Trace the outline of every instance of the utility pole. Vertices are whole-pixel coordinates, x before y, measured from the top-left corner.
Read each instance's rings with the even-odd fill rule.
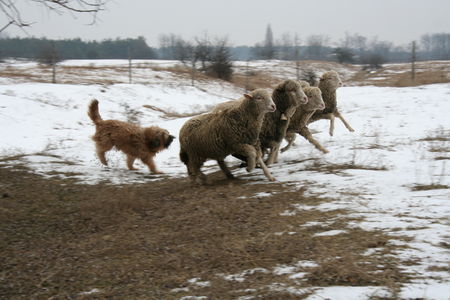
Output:
[[[249,60],[248,58],[246,64],[245,81],[245,92],[248,92],[249,90],[249,79],[250,75],[249,66]]]
[[[414,83],[415,81],[415,75],[416,69],[415,71],[416,54],[416,43],[414,40],[412,43],[412,48],[411,65],[411,78]]]
[[[195,79],[196,65],[196,61],[193,55],[193,58],[191,60],[191,86],[195,87]]]
[[[129,70],[128,69],[129,77],[129,84],[133,83],[132,82],[132,63],[131,52],[131,48],[132,47],[128,46],[128,56],[129,64],[128,68]]]
[[[299,47],[299,39],[297,33],[295,35],[294,55],[294,58],[296,62],[296,76],[297,80],[300,80],[300,63],[299,58],[300,54]]]

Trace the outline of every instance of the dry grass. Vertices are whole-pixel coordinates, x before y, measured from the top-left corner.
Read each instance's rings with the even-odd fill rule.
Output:
[[[362,70],[355,73],[349,81],[352,85],[366,85],[383,86],[400,87],[415,86],[440,83],[450,83],[450,62],[432,61],[430,62],[418,62],[414,79],[412,78],[411,67],[410,63],[398,64],[389,64],[378,70],[374,71],[366,71]]]
[[[2,267],[0,297],[13,299],[52,298],[81,298],[79,293],[97,288],[101,292],[90,297],[121,299],[127,298],[174,299],[189,295],[206,296],[212,300],[252,295],[270,299],[300,298],[308,294],[294,296],[285,290],[272,288],[274,283],[299,289],[317,285],[378,285],[391,287],[393,292],[397,285],[409,279],[398,268],[398,261],[391,255],[397,248],[388,243],[389,237],[381,232],[346,227],[349,221],[356,221],[345,210],[326,211],[299,211],[286,217],[279,214],[293,208],[296,203],[312,205],[331,199],[304,196],[305,189],[289,190],[280,183],[252,184],[244,180],[225,181],[222,174],[212,174],[213,186],[192,188],[186,179],[168,179],[163,181],[123,186],[97,185],[93,186],[81,185],[72,180],[59,178],[45,179],[31,173],[18,165],[10,168],[0,168],[1,191],[0,208],[0,259]],[[276,274],[271,271],[279,265],[294,265],[299,261],[313,261],[319,263],[318,267],[298,267],[297,272],[308,272],[304,280],[293,280],[286,274]],[[229,275],[256,268],[264,268],[268,271],[246,275],[243,282],[226,280],[221,274]],[[346,231],[336,236],[314,236],[314,234],[333,229]],[[188,282],[194,277],[211,285],[202,287]],[[366,256],[364,252],[375,247],[382,249],[376,255]],[[321,226],[302,226],[309,221],[328,222]],[[245,198],[261,192],[271,193],[270,197]],[[172,291],[183,286],[190,290]]]
[[[385,171],[389,169],[385,166],[381,166],[383,165],[377,166],[365,165],[352,162],[336,164],[334,163],[323,163],[316,159],[311,165],[305,167],[304,170],[332,174],[336,174],[341,173],[346,170],[360,170],[381,171]]]
[[[208,112],[212,110],[214,106],[210,106],[210,107],[206,109],[200,110],[190,113],[178,113],[174,111],[168,111],[157,107],[152,105],[143,105],[143,107],[159,112],[163,114],[161,117],[167,119],[174,119],[187,117],[191,117],[204,113]]]
[[[417,184],[411,187],[412,190],[415,191],[423,191],[441,189],[450,189],[450,186],[441,184],[433,183],[431,184]]]
[[[412,82],[409,63],[401,64],[386,65],[381,69],[375,72],[357,71],[360,66],[350,65],[341,65],[334,62],[308,61],[300,61],[300,72],[311,69],[319,72],[332,69],[340,70],[348,78],[344,80],[346,84],[355,85],[393,86],[398,87],[437,83],[445,83],[450,82],[450,62],[418,62],[416,77]],[[63,66],[57,66],[57,79],[58,83],[75,84],[101,84],[106,85],[122,83],[128,83],[128,66],[96,66],[92,65],[82,66]],[[246,77],[244,67],[239,67],[233,75],[231,82],[237,86],[249,90],[257,88],[269,88],[274,86],[282,79],[295,76],[295,62],[281,62],[274,66],[275,70],[267,70],[267,67],[250,67],[250,74]],[[180,79],[186,84],[190,83],[192,72],[191,68],[181,65],[176,65],[172,67],[161,67],[156,64],[150,63],[133,63],[133,81],[145,84],[164,78],[158,75],[152,75],[153,80],[148,77],[146,70],[170,74],[174,80]],[[0,76],[30,82],[51,82],[51,67],[39,65],[34,69],[10,66],[0,70]],[[200,72],[195,72],[195,81],[202,81],[216,80]],[[291,73],[283,75],[277,68],[289,68]],[[350,76],[347,74],[355,74]]]
[[[249,91],[253,90],[257,88],[270,88],[274,86],[280,82],[280,78],[273,77],[266,73],[260,72],[253,72],[247,76],[243,74],[237,74],[233,75],[231,82],[237,86]]]
[[[389,82],[389,86],[402,87],[412,86],[416,86],[430,84],[442,83],[446,83],[450,82],[450,77],[448,71],[434,70],[429,71],[425,71],[417,73],[414,80],[412,78],[410,74],[406,73],[397,75],[392,77]]]

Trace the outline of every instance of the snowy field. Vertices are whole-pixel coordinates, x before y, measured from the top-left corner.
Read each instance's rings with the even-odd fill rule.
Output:
[[[405,272],[416,278],[400,290],[399,298],[450,299],[450,275],[448,271],[450,255],[450,83],[403,88],[357,87],[343,87],[338,90],[338,106],[356,132],[349,133],[337,119],[334,137],[328,136],[328,123],[322,120],[309,126],[315,132],[315,136],[331,153],[323,155],[299,136],[295,146],[281,155],[279,163],[269,167],[274,177],[288,188],[296,189],[308,185],[307,192],[316,195],[325,194],[335,200],[315,206],[296,205],[279,216],[284,219],[302,210],[326,210],[347,209],[364,220],[347,225],[366,229],[380,229],[392,236],[391,243],[402,243],[395,236],[410,236],[412,241],[397,256],[405,261],[415,259],[421,263],[403,266]],[[188,118],[172,118],[143,106],[150,105],[171,113],[180,114],[203,112],[220,102],[239,97],[243,91],[231,85],[214,81],[194,87],[184,84],[145,84],[79,85],[15,82],[4,78],[0,81],[0,133],[2,137],[0,148],[0,159],[16,156],[19,161],[25,162],[37,173],[47,176],[67,176],[76,178],[83,184],[109,183],[114,184],[130,184],[186,176],[186,168],[178,159],[179,145],[178,140],[156,157],[156,163],[164,175],[151,175],[142,164],[136,164],[141,170],[132,172],[126,169],[124,156],[115,150],[108,153],[109,168],[103,167],[94,154],[94,145],[90,138],[94,132],[94,127],[86,112],[89,101],[95,97],[100,103],[100,113],[104,119],[131,120],[144,126],[155,125],[168,129],[173,135],[178,136],[179,129]],[[386,287],[317,287],[309,289],[315,292],[307,299],[368,299],[375,296],[384,297],[390,296]],[[233,171],[238,177],[258,179],[261,184],[267,182],[260,169],[248,174],[242,169]],[[208,173],[219,170],[215,162],[208,162],[203,169]],[[287,266],[282,272],[290,272],[299,276],[295,266]],[[273,287],[289,289],[293,294],[305,292],[287,287]],[[160,73],[161,81],[168,81],[164,71]],[[234,159],[228,158],[228,165],[239,164]],[[322,234],[336,235],[342,232],[336,231]]]

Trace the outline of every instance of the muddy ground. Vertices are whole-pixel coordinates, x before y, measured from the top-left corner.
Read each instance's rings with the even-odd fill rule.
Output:
[[[226,180],[221,173],[210,174],[211,186],[194,186],[185,178],[119,186],[109,185],[85,185],[71,179],[47,178],[31,173],[24,165],[4,163],[0,167],[0,273],[0,299],[64,299],[99,298],[130,299],[179,299],[185,296],[204,296],[208,299],[236,299],[242,296],[258,296],[264,299],[300,299],[307,296],[310,292],[291,294],[284,287],[301,288],[336,285],[367,286],[387,286],[395,294],[399,285],[409,279],[399,271],[398,262],[392,254],[396,247],[389,244],[389,237],[380,232],[370,232],[355,228],[347,228],[346,223],[357,220],[348,211],[336,210],[327,212],[305,211],[290,216],[282,214],[297,203],[312,205],[331,200],[321,196],[316,197],[304,196],[308,186],[293,191],[280,183],[256,183],[240,179]],[[316,262],[298,270],[307,274],[299,280],[275,271],[277,267],[295,263],[301,261]],[[333,236],[313,236],[325,229],[320,226],[300,226],[311,221],[330,221],[337,216],[337,220],[324,230],[346,229],[346,233]],[[384,250],[376,256],[363,255],[367,250],[380,247]],[[240,274],[247,269],[255,271],[244,273],[243,280],[233,280],[225,275]],[[293,236],[288,233],[294,228],[297,233]]]

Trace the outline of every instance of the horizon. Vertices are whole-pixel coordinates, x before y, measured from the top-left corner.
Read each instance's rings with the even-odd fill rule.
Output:
[[[207,34],[211,37],[227,37],[230,44],[235,47],[242,46],[252,47],[257,43],[264,41],[266,29],[270,23],[275,42],[287,34],[299,36],[303,45],[308,37],[315,35],[328,37],[334,46],[348,33],[361,35],[370,40],[374,39],[391,43],[396,46],[404,46],[426,34],[445,33],[450,32],[450,0],[434,0],[426,3],[420,0],[373,1],[369,0],[348,0],[344,2],[338,2],[331,0],[322,0],[319,9],[316,4],[305,1],[281,0],[276,2],[249,0],[242,3],[235,0],[231,0],[226,3],[203,0],[194,0],[187,3],[174,0],[152,3],[131,0],[127,2],[122,1],[108,2],[105,10],[98,13],[96,23],[92,25],[85,25],[92,22],[92,16],[80,14],[66,13],[59,15],[35,4],[18,4],[24,19],[29,22],[34,22],[31,27],[24,29],[9,26],[3,33],[11,37],[32,37],[59,40],[79,38],[83,40],[96,41],[120,38],[125,39],[143,36],[148,45],[155,48],[159,47],[159,37],[163,34],[174,34],[188,41]]]
[[[80,37],[75,37],[53,38],[45,36],[11,36],[7,33],[0,34],[0,39],[36,39],[53,41],[57,41],[80,40],[83,42],[102,42],[112,40],[125,40],[129,39],[134,40],[138,39],[142,37],[145,41],[148,46],[152,48],[161,48],[159,42],[156,46],[149,43],[145,36],[139,35],[134,37],[128,36],[129,37],[120,36],[92,39]],[[377,36],[372,36],[372,37],[361,35],[357,33],[344,33],[352,36],[357,34],[367,39],[368,44],[372,41],[381,42],[386,42],[391,43],[393,47],[403,47],[410,46],[413,41],[420,43],[422,38],[427,35],[444,34],[450,34],[450,31],[447,32],[431,32],[425,33],[415,39],[413,39],[409,42],[402,44],[395,43],[395,42],[380,38]],[[260,43],[264,41],[264,39],[252,45],[238,44],[232,43],[229,38],[228,41],[229,47],[256,47]],[[338,41],[332,39],[328,39],[328,42],[324,43],[324,47],[336,48],[341,47]],[[298,46],[302,47],[307,46],[306,39],[302,39]],[[188,41],[194,40],[196,36],[190,39],[180,36],[183,40]],[[212,35],[207,36],[212,40],[219,37],[218,36]],[[279,42],[276,35],[274,35],[274,42]],[[310,36],[321,36],[323,35],[313,34]],[[273,46],[281,46],[277,44],[277,43]]]

